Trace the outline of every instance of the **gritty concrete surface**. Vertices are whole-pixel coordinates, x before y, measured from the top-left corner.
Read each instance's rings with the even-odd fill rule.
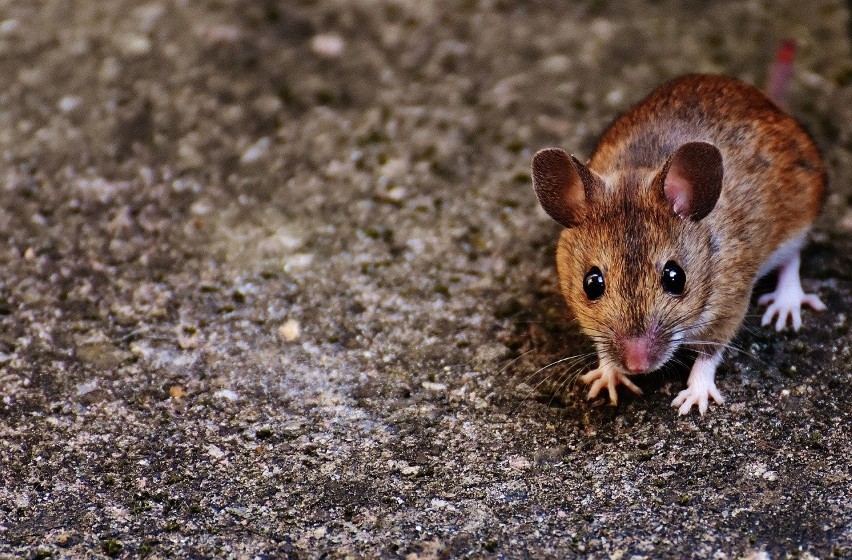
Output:
[[[6,239],[0,251],[0,555],[6,557],[457,558],[641,558],[852,557],[852,344],[850,337],[852,286],[852,73],[849,4],[837,1],[657,2],[458,0],[226,0],[194,1],[0,0],[0,227]],[[692,71],[723,72],[761,84],[778,41],[790,35],[801,45],[790,106],[824,150],[833,190],[804,259],[804,283],[830,306],[822,315],[807,311],[801,333],[780,335],[759,326],[756,307],[718,375],[727,402],[703,416],[678,417],[668,403],[684,383],[685,371],[672,370],[640,380],[645,396],[623,394],[619,407],[584,400],[575,376],[583,366],[537,369],[588,348],[572,329],[555,286],[554,254],[557,229],[536,206],[527,169],[534,150],[557,144],[585,158],[608,121],[666,78]]]

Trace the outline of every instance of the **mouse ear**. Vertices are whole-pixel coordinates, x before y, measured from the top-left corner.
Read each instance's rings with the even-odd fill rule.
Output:
[[[542,149],[535,154],[532,163],[533,185],[539,201],[544,210],[556,221],[567,228],[573,227],[580,223],[583,219],[594,179],[590,170],[575,158],[563,150],[556,148]]]
[[[670,207],[681,218],[699,221],[708,215],[717,203],[721,191],[723,175],[723,163],[721,153],[714,145],[704,142],[691,142],[683,145],[671,156],[661,172],[663,191]]]

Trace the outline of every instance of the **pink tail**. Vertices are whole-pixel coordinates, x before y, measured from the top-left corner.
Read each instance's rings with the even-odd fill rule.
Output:
[[[767,88],[767,92],[770,98],[781,108],[786,109],[790,82],[791,82],[793,71],[793,60],[795,55],[796,45],[795,41],[791,39],[787,39],[782,42],[775,59],[770,69],[770,73]]]

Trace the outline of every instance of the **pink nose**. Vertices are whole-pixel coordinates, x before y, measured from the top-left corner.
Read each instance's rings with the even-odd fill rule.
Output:
[[[632,373],[641,373],[647,371],[650,366],[650,342],[648,337],[640,337],[636,338],[630,338],[625,341],[624,346],[624,362],[627,369]]]

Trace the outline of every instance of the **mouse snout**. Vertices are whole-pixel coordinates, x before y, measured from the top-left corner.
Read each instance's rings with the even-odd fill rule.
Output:
[[[650,368],[651,356],[651,342],[648,336],[637,337],[629,338],[624,341],[623,355],[624,361],[624,366],[632,373],[642,373],[646,371]]]

